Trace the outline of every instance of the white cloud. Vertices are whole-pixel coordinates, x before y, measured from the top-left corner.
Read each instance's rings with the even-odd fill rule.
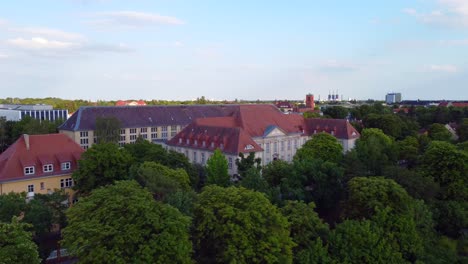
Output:
[[[175,47],[183,47],[184,46],[183,42],[179,41],[175,41],[174,44]]]
[[[91,19],[85,23],[101,28],[116,27],[125,29],[138,28],[157,25],[181,25],[185,22],[173,16],[164,16],[157,14],[141,12],[131,11],[114,11],[110,12],[103,12],[92,14],[90,15]]]
[[[468,0],[438,0],[438,9],[433,10],[429,12],[420,12],[415,9],[411,8],[406,8],[402,10],[402,12],[414,17],[423,23],[457,28],[464,27],[468,27]]]
[[[43,38],[38,37],[34,37],[30,39],[19,38],[11,39],[7,40],[7,43],[13,46],[21,49],[30,50],[56,49],[59,50],[69,49],[77,46],[78,44],[70,42],[66,42],[54,40],[50,40]]]
[[[27,34],[27,35],[38,36],[46,37],[55,39],[64,40],[84,40],[85,38],[83,35],[76,33],[67,32],[60,30],[48,28],[40,27],[23,27],[21,28],[10,28],[9,31]]]
[[[426,65],[424,68],[425,71],[434,72],[454,73],[458,72],[460,70],[454,65],[448,65],[450,64],[444,65],[438,65],[432,64],[434,65]]]
[[[2,59],[9,58],[9,55],[2,53],[0,53],[0,59]]]

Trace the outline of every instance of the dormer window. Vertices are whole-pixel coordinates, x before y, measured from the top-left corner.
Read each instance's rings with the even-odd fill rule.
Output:
[[[197,146],[198,142],[198,140],[195,140],[194,143],[195,146]]]
[[[204,147],[206,147],[206,142],[204,140],[202,143],[203,148]]]
[[[28,167],[24,167],[24,174],[27,175],[31,175],[35,173],[35,169],[34,166],[30,166]]]
[[[52,172],[53,170],[53,164],[45,164],[47,165],[43,165],[43,172],[45,173]]]
[[[179,144],[183,143],[182,142],[182,138],[179,138]]]
[[[335,134],[334,131],[331,131],[331,135],[334,135]]]
[[[211,142],[211,148],[214,148],[214,142]]]
[[[187,139],[186,142],[186,144],[190,144],[190,139]]]
[[[71,163],[69,162],[64,162],[62,163],[61,164],[61,170],[70,170],[71,166]]]
[[[224,144],[222,142],[220,145],[220,149],[223,150],[224,148]]]

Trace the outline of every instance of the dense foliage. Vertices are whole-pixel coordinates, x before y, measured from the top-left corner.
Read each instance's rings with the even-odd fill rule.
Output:
[[[176,209],[170,206],[153,200],[151,193],[140,187],[135,181],[119,181],[114,184],[94,190],[91,194],[69,209],[67,213],[69,224],[63,231],[63,243],[73,255],[78,257],[81,263],[125,263],[191,263],[190,255],[192,250],[188,232],[190,221],[188,217],[184,216]]]
[[[462,109],[451,107],[411,107],[393,108],[377,103],[353,108],[330,107],[321,118],[336,117],[349,117],[362,134],[352,151],[343,153],[341,146],[333,136],[326,134],[315,134],[295,155],[292,162],[276,160],[265,166],[252,154],[239,156],[237,176],[231,179],[227,173],[227,160],[218,150],[208,159],[207,166],[192,163],[181,153],[167,150],[142,138],[120,149],[115,143],[100,142],[85,152],[74,177],[80,200],[64,215],[63,196],[36,195],[34,200],[26,202],[24,194],[0,194],[0,222],[11,225],[12,216],[21,217],[37,242],[52,230],[51,226],[67,226],[64,233],[64,245],[83,262],[215,263],[466,263],[468,259],[468,245],[466,229],[468,225],[468,108]],[[0,129],[0,139],[3,143],[15,124],[6,122]],[[104,122],[103,131],[117,131],[112,122]],[[51,251],[38,247],[42,258]],[[456,135],[447,129],[447,124],[456,129]],[[207,103],[206,98],[199,98],[199,103]]]

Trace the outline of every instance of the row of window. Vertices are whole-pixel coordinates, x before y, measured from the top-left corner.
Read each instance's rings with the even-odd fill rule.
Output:
[[[27,175],[31,175],[35,174],[35,166],[26,166],[28,167],[24,167],[24,174]],[[43,173],[47,173],[55,171],[54,170],[53,164],[46,164],[44,165],[43,166]],[[69,162],[65,162],[61,163],[61,170],[63,171],[70,170],[71,166],[71,163]]]
[[[71,188],[74,184],[73,179],[71,178],[67,178],[65,179],[61,179],[60,182],[60,187],[63,188]],[[35,188],[34,184],[31,184],[27,186],[27,191],[30,192],[35,192]],[[46,188],[44,182],[41,182],[40,185],[40,190],[44,190]]]
[[[270,153],[271,149],[271,144],[273,148],[273,153],[277,153],[278,151],[278,142],[272,142],[274,143],[267,142],[269,143],[265,143],[265,151],[266,153]],[[280,151],[284,151],[285,149],[285,141],[280,141],[279,143],[280,149]],[[287,150],[291,150],[291,145],[292,141],[288,139],[287,144]],[[294,139],[294,149],[298,149],[298,139]],[[304,144],[306,140],[307,139],[304,139]]]

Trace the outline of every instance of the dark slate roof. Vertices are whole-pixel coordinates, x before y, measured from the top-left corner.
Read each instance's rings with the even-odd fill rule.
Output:
[[[82,107],[77,111],[64,123],[59,128],[60,130],[77,131],[82,131],[95,130],[95,120],[99,117],[114,117],[120,120],[122,127],[127,128],[149,127],[153,126],[172,125],[180,125],[185,126],[191,123],[198,118],[232,116],[234,113],[239,111],[239,105],[178,105],[174,106],[111,106],[107,107],[99,106],[88,106]]]

